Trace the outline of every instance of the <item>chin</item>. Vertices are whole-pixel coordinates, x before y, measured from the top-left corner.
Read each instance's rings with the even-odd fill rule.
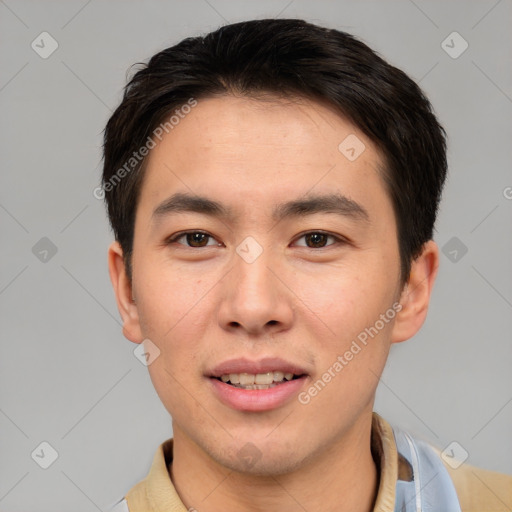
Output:
[[[236,453],[226,458],[225,452],[222,454],[211,454],[217,463],[229,469],[234,472],[244,475],[267,477],[273,477],[290,473],[300,468],[303,462],[299,457],[295,450],[291,449],[276,452],[276,450],[253,451],[254,455],[251,460],[250,452],[255,445],[248,443]]]
[[[216,463],[236,473],[255,476],[276,476],[292,472],[301,467],[308,455],[299,453],[297,447],[302,445],[298,443],[294,443],[290,438],[287,443],[281,439],[272,440],[253,436],[244,437],[244,438],[225,440],[226,444],[220,443],[210,446],[205,450]]]

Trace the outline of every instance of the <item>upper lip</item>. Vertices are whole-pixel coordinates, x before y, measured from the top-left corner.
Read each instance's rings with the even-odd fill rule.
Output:
[[[242,373],[255,374],[260,374],[275,371],[280,371],[284,373],[292,373],[296,375],[308,374],[305,369],[297,365],[279,358],[272,357],[268,357],[257,360],[251,360],[244,358],[230,359],[219,364],[214,367],[209,374],[210,377],[221,377],[222,375]]]

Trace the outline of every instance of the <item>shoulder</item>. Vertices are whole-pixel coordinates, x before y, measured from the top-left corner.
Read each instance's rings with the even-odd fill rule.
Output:
[[[445,466],[454,484],[459,500],[461,506],[462,512],[508,512],[512,510],[512,476],[482,469],[470,465],[464,464],[456,469],[445,463]]]
[[[453,464],[452,460],[447,459],[436,446],[423,439],[411,436],[400,428],[392,427],[393,436],[396,444],[398,454],[404,456],[411,466],[413,471],[412,481],[428,483],[419,489],[414,489],[414,495],[419,494],[419,498],[427,503],[443,504],[450,503],[453,510],[464,512],[512,512],[512,475],[508,475],[483,469],[464,463]],[[403,481],[399,478],[399,484],[405,489]]]

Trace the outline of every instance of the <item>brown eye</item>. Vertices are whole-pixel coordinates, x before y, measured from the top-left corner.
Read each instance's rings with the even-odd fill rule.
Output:
[[[202,247],[206,246],[210,237],[204,233],[198,232],[193,232],[185,235],[187,243],[192,247]]]
[[[329,235],[322,233],[318,232],[315,232],[304,235],[306,242],[307,247],[316,248],[324,247],[326,246]]]
[[[295,244],[296,246],[314,249],[319,249],[328,248],[332,246],[340,246],[346,244],[347,240],[343,237],[326,232],[320,231],[312,231],[303,234],[296,239]]]
[[[182,245],[189,248],[199,248],[211,246],[219,246],[220,244],[214,239],[212,235],[201,231],[191,231],[180,233],[169,238],[166,242],[168,244],[177,244]]]

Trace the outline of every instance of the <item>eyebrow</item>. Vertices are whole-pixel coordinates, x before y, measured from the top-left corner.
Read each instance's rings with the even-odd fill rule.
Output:
[[[330,213],[363,221],[369,222],[370,218],[368,212],[363,206],[351,199],[341,194],[328,194],[311,196],[283,203],[274,207],[272,217],[277,222],[290,217],[302,217],[318,213]],[[176,193],[158,205],[152,215],[154,221],[173,213],[182,213],[187,212],[198,213],[215,217],[229,219],[234,217],[232,209],[206,197],[181,193]]]
[[[278,205],[274,210],[273,215],[274,220],[279,221],[291,217],[301,217],[318,213],[331,213],[346,217],[369,222],[370,218],[368,212],[363,206],[351,199],[341,194],[329,194],[327,195],[319,195],[307,197]]]
[[[177,193],[160,203],[153,212],[152,216],[156,219],[174,213],[192,212],[199,213],[216,217],[224,217],[228,218],[233,214],[230,209],[217,202],[201,196]]]

